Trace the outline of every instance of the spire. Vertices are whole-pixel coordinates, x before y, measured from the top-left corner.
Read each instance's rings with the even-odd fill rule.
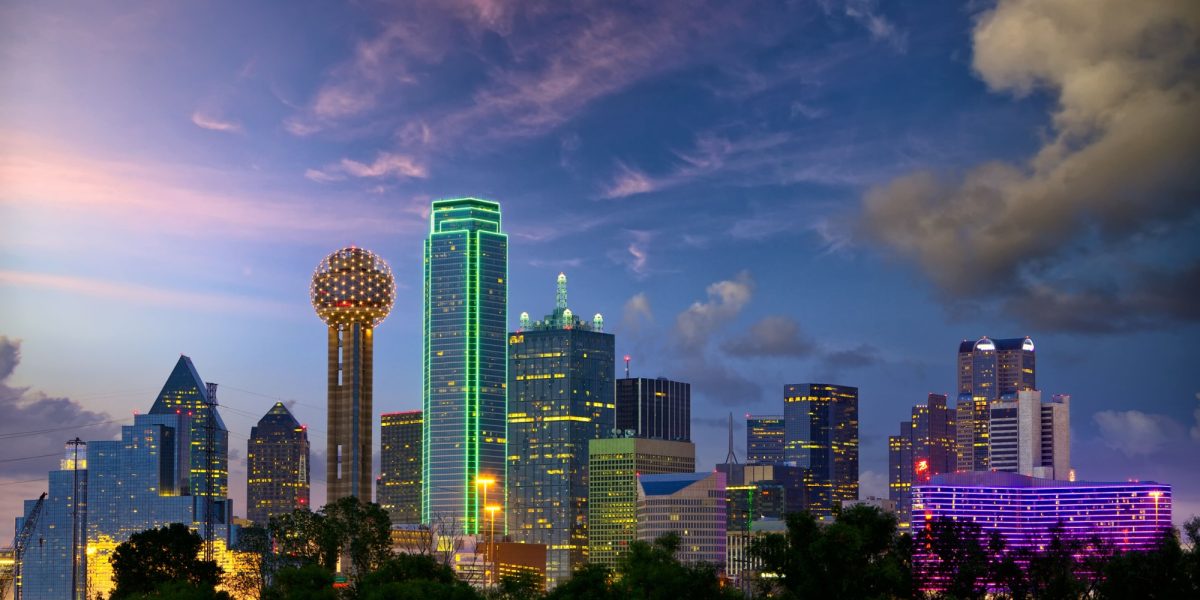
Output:
[[[561,271],[557,278],[556,304],[556,308],[560,310],[567,308],[567,276]]]
[[[725,464],[740,464],[734,450],[734,435],[732,418],[732,414],[730,411],[728,419],[728,449],[727,456],[725,460]]]
[[[527,311],[520,314],[520,329],[525,330],[529,329],[530,325],[530,317]]]
[[[598,313],[593,317],[593,330],[597,332],[603,332],[603,325],[604,323],[602,314]]]

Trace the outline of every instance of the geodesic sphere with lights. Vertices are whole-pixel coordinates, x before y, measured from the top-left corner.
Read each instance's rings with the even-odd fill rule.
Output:
[[[390,267],[382,258],[370,251],[354,247],[348,247],[333,252],[319,263],[314,273],[310,290],[311,302],[317,314],[327,325],[336,326],[356,324],[377,326],[386,318],[393,306],[396,290],[395,281]]]

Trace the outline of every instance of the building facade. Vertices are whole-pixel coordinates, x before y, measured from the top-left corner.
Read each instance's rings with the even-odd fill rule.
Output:
[[[515,542],[546,545],[546,579],[550,588],[569,577],[571,572],[586,561],[588,547],[588,445],[591,440],[609,436],[614,424],[614,403],[615,337],[602,331],[603,319],[598,313],[590,322],[577,318],[567,306],[566,275],[559,273],[555,309],[542,320],[530,323],[523,315],[521,329],[509,334],[508,432],[509,452],[507,497],[509,535]]]
[[[423,419],[421,410],[381,414],[381,440],[380,461],[381,471],[376,490],[376,500],[388,514],[393,525],[408,525],[421,523],[422,484],[421,480],[422,460],[422,441]]]
[[[747,463],[762,463],[769,464],[782,463],[784,459],[785,423],[783,415],[746,415],[746,441]]]
[[[719,572],[724,572],[726,556],[726,524],[727,516],[725,474],[717,471],[710,472],[670,474],[644,474],[638,477],[637,538],[642,541],[651,542],[663,535],[672,532],[679,535],[679,546],[674,557],[686,564],[708,563],[716,566]]]
[[[47,600],[60,599],[87,600],[87,512],[87,448],[83,443],[69,443],[59,469],[48,474],[48,490],[37,519],[31,526],[19,570],[19,577],[13,581],[15,595],[26,600]],[[20,532],[39,500],[25,500],[23,516],[17,519],[16,531]]]
[[[327,503],[351,496],[367,501],[372,498],[373,414],[373,346],[375,330],[389,314],[395,298],[395,282],[390,267],[381,257],[365,249],[352,246],[335,251],[320,262],[313,275],[310,291],[312,306],[327,328],[327,454],[326,459]]]
[[[149,411],[153,415],[184,414],[188,416],[187,455],[190,462],[185,470],[186,476],[183,493],[195,496],[227,497],[228,489],[228,432],[216,408],[217,404],[217,384],[204,382],[199,376],[190,358],[186,356],[181,356]]]
[[[618,380],[616,386],[616,428],[623,432],[631,431],[634,437],[675,441],[690,441],[690,384],[661,378],[656,379],[644,378],[626,378]]]
[[[247,443],[247,518],[258,525],[267,526],[272,516],[290,513],[295,509],[310,508],[310,450],[306,428],[299,423],[284,403],[278,402],[252,428]]]
[[[589,442],[588,530],[589,562],[614,567],[627,550],[629,543],[638,539],[637,507],[638,503],[638,476],[669,473],[693,473],[695,469],[695,445],[689,442],[632,438],[595,439]]]
[[[990,405],[990,466],[993,471],[1009,472],[1045,479],[1071,480],[1069,416],[1070,395],[1056,395],[1047,401],[1043,401],[1041,392],[1036,390],[1019,391],[1015,397],[992,401]]]
[[[452,527],[468,534],[478,534],[485,519],[484,494],[492,493],[486,503],[503,504],[505,496],[507,455],[507,326],[507,236],[502,232],[500,206],[495,202],[471,198],[433,201],[430,218],[431,228],[424,245],[423,452],[422,522]]]
[[[1085,542],[1096,539],[1117,552],[1150,550],[1157,544],[1163,534],[1172,527],[1172,486],[1150,482],[1072,482],[1034,478],[1014,473],[992,472],[964,472],[932,476],[931,481],[913,486],[912,530],[915,538],[936,519],[947,519],[980,525],[981,545],[989,549],[988,539],[994,532],[1003,537],[1007,552],[1026,551],[1036,553],[1047,545],[1056,527],[1064,537]],[[914,578],[925,592],[944,590],[937,556],[920,543],[915,543],[913,557]],[[1087,551],[1102,551],[1093,545],[1086,544]]]
[[[835,507],[840,507],[843,500],[858,498],[859,481],[858,389],[854,387],[817,383],[784,385],[785,460],[807,471],[809,479],[807,508],[820,519],[831,519]]]
[[[911,412],[911,420],[901,423],[899,436],[889,436],[889,498],[895,502],[900,518],[900,528],[907,528],[911,499],[911,487],[915,482],[927,481],[933,475],[955,472],[957,459],[956,442],[955,411],[947,406],[947,396],[940,394],[929,394],[925,403],[914,406]]]
[[[1036,357],[1035,346],[1030,337],[992,340],[985,336],[974,342],[966,340],[960,343],[957,360],[958,394],[956,408],[956,466],[958,471],[986,471],[990,469],[989,446],[990,402],[1003,397],[1015,396],[1018,391],[1036,389]]]

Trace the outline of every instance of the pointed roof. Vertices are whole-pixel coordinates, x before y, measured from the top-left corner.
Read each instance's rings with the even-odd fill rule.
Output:
[[[300,425],[288,408],[281,402],[276,402],[258,422],[256,426],[261,427],[269,425],[280,426],[288,428],[293,428],[300,427]]]
[[[188,403],[193,410],[203,410],[210,400],[208,396],[207,387],[204,381],[199,375],[190,358],[185,355],[181,355],[151,408],[148,414],[174,414],[178,409],[179,399],[188,399]],[[218,412],[214,409],[212,413],[215,418],[218,429],[225,430],[226,428]]]

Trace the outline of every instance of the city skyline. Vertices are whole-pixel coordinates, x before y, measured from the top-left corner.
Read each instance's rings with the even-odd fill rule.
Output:
[[[590,19],[493,2],[491,11],[451,3],[413,12],[381,6],[311,6],[284,16],[263,7],[57,6],[12,3],[0,15],[5,91],[0,98],[0,234],[1,409],[10,417],[0,433],[104,422],[23,445],[0,439],[0,455],[50,456],[69,438],[111,439],[155,398],[163,374],[181,353],[194,357],[221,390],[222,413],[230,432],[230,496],[245,515],[245,438],[261,413],[282,400],[311,431],[314,501],[325,498],[325,336],[304,299],[311,267],[332,249],[353,245],[375,249],[396,269],[397,303],[375,346],[375,414],[421,408],[421,250],[431,199],[473,194],[502,203],[509,242],[509,305],[540,307],[546,280],[566,270],[580,305],[603,314],[635,377],[664,377],[692,384],[693,432],[701,471],[724,459],[727,413],[777,414],[779,385],[796,381],[826,381],[860,388],[861,495],[883,496],[887,487],[887,436],[928,393],[955,394],[954,348],[964,339],[1033,337],[1038,343],[1038,388],[1072,396],[1072,465],[1085,480],[1147,479],[1173,484],[1176,515],[1200,514],[1200,476],[1186,458],[1200,451],[1199,383],[1189,342],[1196,333],[1196,197],[1195,176],[1179,169],[1198,160],[1191,112],[1161,106],[1140,128],[1159,142],[1101,168],[1079,149],[1129,131],[1117,122],[1081,138],[1073,120],[1151,105],[1120,96],[1096,108],[1065,92],[1095,47],[1076,38],[997,44],[1031,17],[1021,2],[1001,0],[997,6],[818,2],[732,14],[716,6],[704,20],[672,6],[596,6]],[[4,464],[0,486],[0,516],[17,514],[22,499],[36,497],[56,457]],[[1187,79],[1171,56],[1141,56],[1133,44],[1114,38],[1110,56],[1135,55],[1157,68],[1118,72],[1144,90],[1170,92]],[[1067,194],[1029,162],[1045,149],[1066,151],[1086,184]],[[980,211],[970,183],[987,182],[1010,210]],[[1047,216],[1029,195],[1036,187],[1064,210]],[[1023,49],[1066,59],[1034,71]],[[1135,203],[1102,192],[1134,189]],[[508,311],[505,331],[519,328],[517,313]],[[0,537],[11,538],[12,520],[4,517]],[[744,421],[734,434],[743,457]]]

